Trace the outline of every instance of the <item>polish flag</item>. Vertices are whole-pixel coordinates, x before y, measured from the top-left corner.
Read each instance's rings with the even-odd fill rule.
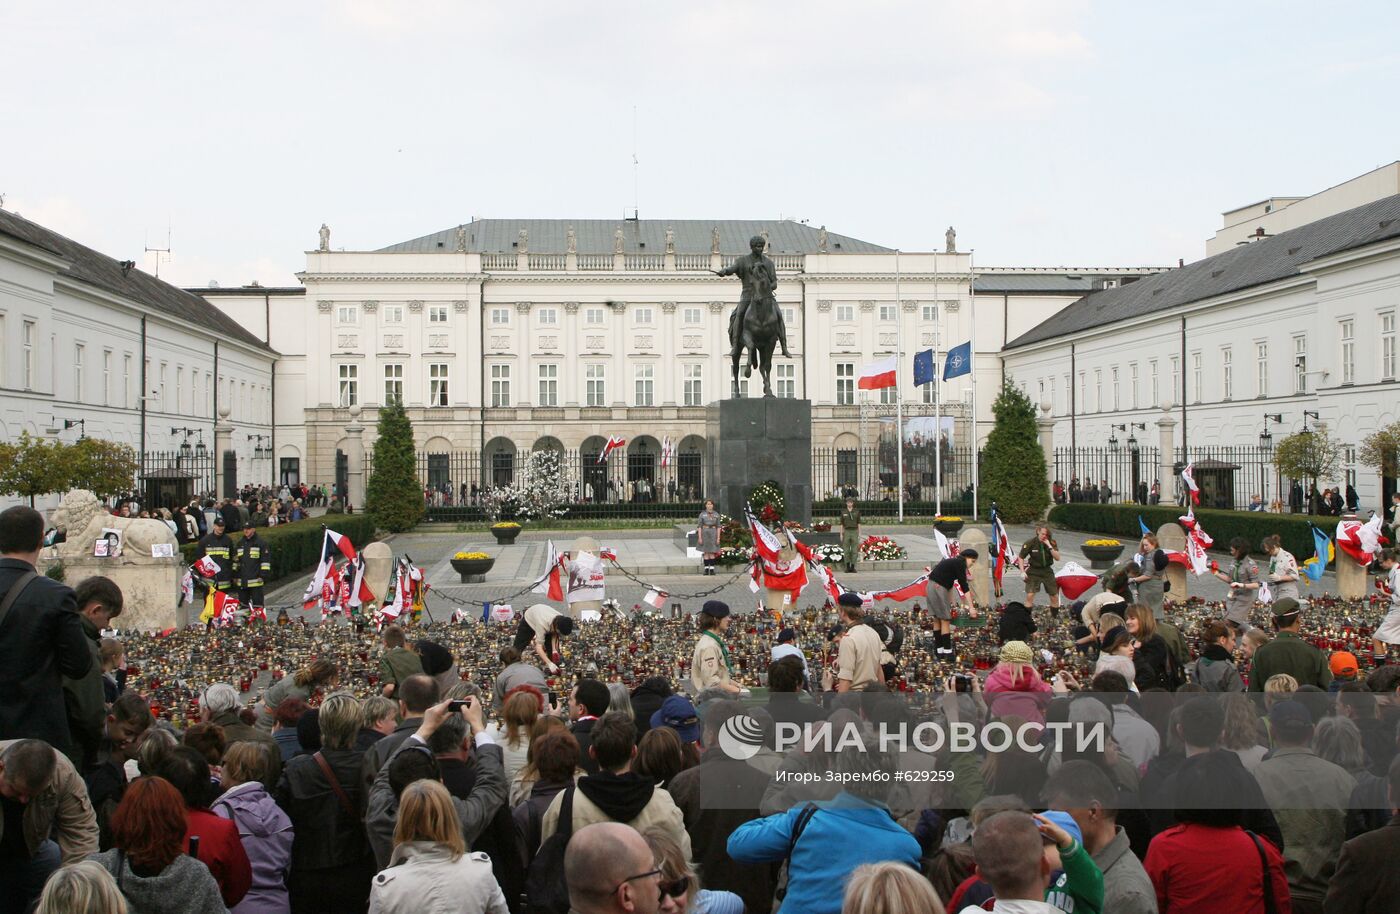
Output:
[[[1200,505],[1200,491],[1198,486],[1194,479],[1194,463],[1188,463],[1183,469],[1181,473],[1181,477],[1190,494],[1192,505]]]
[[[891,591],[876,592],[870,595],[873,601],[888,600],[896,602],[904,602],[921,597],[926,595],[929,573],[927,572],[909,583]]]
[[[644,598],[643,602],[657,609],[662,609],[669,596],[666,592],[652,589],[648,591]]]
[[[614,435],[609,437],[603,449],[600,454],[597,462],[601,464],[605,463],[609,455],[614,449],[625,446],[627,444],[625,437]]]
[[[1075,600],[1097,583],[1099,577],[1092,572],[1085,569],[1077,563],[1071,561],[1064,564],[1062,568],[1055,573],[1056,581],[1060,589],[1070,601]]]
[[[544,574],[532,588],[532,592],[546,595],[548,599],[556,601],[564,601],[562,578],[564,562],[551,539],[547,546],[546,570]]]
[[[192,567],[194,570],[199,572],[202,576],[211,578],[217,575],[219,571],[219,565],[213,557],[206,555],[197,560]]]
[[[1335,541],[1338,547],[1360,565],[1369,565],[1382,546],[1390,541],[1382,533],[1382,521],[1379,515],[1372,513],[1368,521],[1364,524],[1354,520],[1344,520],[1339,522],[1335,532]]]
[[[672,462],[674,455],[674,445],[671,437],[667,436],[663,438],[660,459],[660,466],[663,468],[669,467]]]
[[[1188,515],[1179,518],[1187,532],[1187,546],[1186,553],[1188,561],[1188,566],[1198,577],[1208,571],[1208,557],[1205,550],[1213,544],[1213,538],[1208,535],[1194,516],[1194,511],[1188,507]]]
[[[763,560],[769,562],[777,562],[782,545],[773,532],[755,518],[746,507],[746,515],[755,547]]]
[[[859,389],[878,389],[892,387],[896,385],[897,360],[895,356],[869,363],[863,366],[857,385]]]
[[[221,591],[216,591],[214,595],[215,623],[223,628],[233,624],[236,619],[236,612],[239,606],[237,599]]]

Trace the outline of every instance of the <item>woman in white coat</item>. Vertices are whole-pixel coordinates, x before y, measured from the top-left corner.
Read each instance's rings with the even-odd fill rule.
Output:
[[[402,791],[390,865],[373,879],[370,897],[370,914],[509,914],[503,892],[493,875],[490,860],[485,853],[467,853],[459,819],[446,788],[435,780],[417,780]]]

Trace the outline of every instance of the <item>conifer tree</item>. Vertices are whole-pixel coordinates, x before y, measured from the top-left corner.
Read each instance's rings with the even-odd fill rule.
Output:
[[[1040,446],[1035,416],[1035,408],[1028,396],[1007,380],[993,405],[995,424],[986,442],[980,477],[980,504],[997,503],[1001,520],[1010,523],[1024,523],[1038,520],[1049,503],[1046,462]]]
[[[392,532],[403,532],[415,526],[422,517],[425,509],[423,491],[417,475],[414,439],[411,423],[401,402],[395,401],[379,409],[378,436],[374,446],[373,471],[368,481],[366,492],[366,511],[374,516],[378,526]]]

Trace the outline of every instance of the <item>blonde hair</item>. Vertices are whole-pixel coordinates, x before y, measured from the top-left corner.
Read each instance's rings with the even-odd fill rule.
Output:
[[[235,785],[256,781],[265,783],[272,778],[275,767],[272,754],[277,751],[276,747],[268,743],[254,740],[247,740],[235,743],[228,747],[222,759],[222,772],[225,780]]]
[[[358,735],[362,718],[362,712],[359,700],[351,692],[334,692],[324,700],[320,707],[318,719],[322,737],[322,741],[324,749],[348,749],[352,747]]]
[[[109,871],[94,861],[85,860],[59,869],[53,873],[45,884],[35,914],[127,914],[129,909],[126,901]]]
[[[1299,683],[1296,678],[1286,673],[1278,673],[1268,678],[1264,685],[1264,698],[1266,707],[1270,708],[1279,701],[1292,698],[1299,688]]]
[[[527,741],[530,730],[541,712],[540,698],[537,691],[521,691],[511,694],[506,700],[503,709],[503,719],[506,726],[506,742],[513,748],[518,748],[521,741]]]
[[[1256,650],[1261,646],[1271,640],[1269,635],[1265,630],[1256,627],[1251,629],[1244,634],[1243,641],[1247,643]]]
[[[1224,732],[1220,744],[1223,748],[1233,750],[1245,750],[1267,744],[1267,739],[1254,702],[1242,692],[1226,693],[1222,696],[1224,715]]]
[[[408,784],[401,795],[397,821],[394,832],[394,846],[413,841],[428,841],[448,848],[454,861],[460,858],[466,851],[460,820],[452,803],[451,795],[441,783],[430,779],[421,779]]]
[[[894,862],[881,862],[861,865],[854,870],[847,882],[841,914],[945,914],[945,909],[928,880],[910,866]]]
[[[662,880],[668,882],[683,879],[687,880],[687,902],[693,901],[692,895],[699,891],[700,885],[698,877],[683,851],[668,832],[658,826],[654,826],[645,830],[642,835],[651,850],[658,867],[662,872]]]
[[[1126,610],[1126,617],[1138,621],[1138,630],[1134,635],[1140,642],[1144,642],[1157,633],[1156,622],[1152,609],[1142,604],[1130,604]]]
[[[1106,633],[1115,627],[1121,626],[1126,628],[1126,621],[1121,615],[1111,612],[1104,612],[1100,614],[1098,621],[1099,627],[1102,632]]]

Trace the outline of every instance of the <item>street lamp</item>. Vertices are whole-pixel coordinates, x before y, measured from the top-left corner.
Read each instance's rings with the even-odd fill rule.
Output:
[[[202,434],[201,430],[187,427],[173,427],[169,430],[171,435],[183,434],[183,440],[179,448],[179,458],[188,459],[192,453],[192,449],[189,442],[189,438],[196,435],[200,436],[199,442],[201,451],[200,456],[204,456],[203,451]]]
[[[259,434],[248,434],[247,440],[256,442],[254,452],[254,457],[264,457],[271,454],[270,437]]]
[[[1319,413],[1315,411],[1305,411],[1303,413],[1303,433],[1310,433],[1306,422],[1310,416],[1315,422],[1320,423]]]
[[[1261,450],[1268,452],[1272,450],[1273,442],[1273,437],[1269,431],[1269,422],[1271,421],[1277,424],[1281,424],[1283,420],[1281,413],[1269,414],[1265,413],[1263,417],[1264,422],[1263,429],[1259,437],[1259,446]]]
[[[63,428],[65,431],[77,426],[80,430],[79,440],[85,439],[85,419],[63,419]]]

